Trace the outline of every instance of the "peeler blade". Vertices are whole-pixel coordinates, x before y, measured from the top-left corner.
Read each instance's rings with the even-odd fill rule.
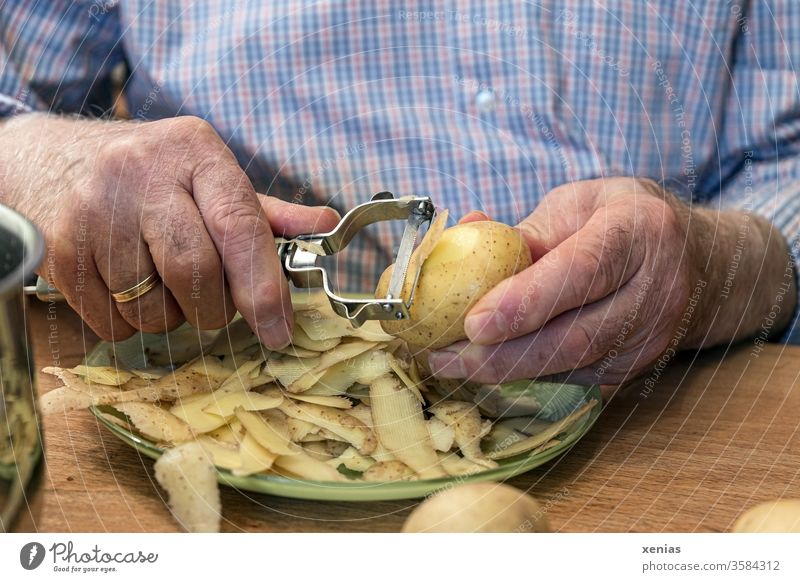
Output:
[[[388,298],[402,298],[403,289],[406,279],[411,258],[420,229],[425,223],[430,221],[426,214],[424,206],[420,206],[420,208],[413,210],[405,227],[397,253],[388,288]],[[410,298],[406,299],[408,308],[410,306]]]

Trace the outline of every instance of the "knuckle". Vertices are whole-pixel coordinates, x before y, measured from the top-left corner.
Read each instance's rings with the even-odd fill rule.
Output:
[[[102,339],[108,341],[112,341],[116,338],[113,328],[109,322],[95,316],[93,311],[82,310],[80,300],[76,302],[71,299],[73,298],[68,297],[68,302],[79,314],[83,322],[91,328],[94,333],[98,335]]]
[[[546,362],[558,354],[562,347],[566,334],[552,333],[553,331],[543,328],[532,335],[531,343],[535,346],[535,354],[547,354],[539,359]]]
[[[108,337],[102,338],[108,341],[116,342],[124,340],[129,338],[133,336],[136,332],[136,330],[129,327],[119,328],[121,327],[113,327],[113,325],[108,335]]]
[[[213,300],[212,303],[215,307],[212,309],[205,308],[205,304],[195,311],[195,318],[189,318],[196,327],[200,329],[221,329],[231,322],[236,313],[236,309],[233,307],[229,297],[223,292],[218,300]]]
[[[596,300],[623,284],[626,274],[633,266],[633,246],[631,240],[631,233],[625,224],[614,224],[590,239],[585,240],[576,250],[575,261],[577,269],[586,277],[591,279],[589,294],[586,299],[590,301]]]
[[[557,373],[574,366],[565,366],[564,362],[568,357],[573,357],[576,351],[580,349],[580,345],[573,347],[574,343],[572,335],[569,329],[563,336],[550,332],[538,333],[535,339],[537,359],[536,366],[535,375],[540,375],[543,373]]]
[[[284,312],[285,308],[284,295],[283,287],[280,280],[275,277],[271,277],[258,283],[254,289],[253,297],[259,299],[254,304],[254,314],[258,321],[266,321],[280,315],[289,319],[292,314]]]
[[[599,325],[586,323],[581,323],[576,325],[576,344],[574,353],[578,355],[574,367],[577,368],[588,365],[598,360],[605,354],[612,344],[619,331],[620,327],[614,323],[603,322]]]
[[[588,183],[584,181],[579,181],[577,182],[573,181],[558,185],[549,191],[542,200],[542,203],[548,205],[554,202],[557,203],[567,196],[572,197],[576,196],[576,192],[582,185]]]
[[[650,178],[640,178],[636,179],[635,183],[640,186],[644,189],[646,193],[659,199],[663,199],[666,192],[662,186],[656,181]]]
[[[288,320],[292,320],[292,313],[286,310],[284,299],[284,292],[280,281],[275,277],[271,277],[257,282],[251,277],[251,284],[245,287],[231,283],[231,291],[235,305],[245,318],[254,326],[267,322],[281,315]]]
[[[161,334],[166,332],[170,329],[166,320],[161,321],[150,321],[146,322],[140,321],[133,324],[135,328],[144,333]]]
[[[78,289],[74,288],[62,291],[70,306],[80,315],[81,319],[97,336],[106,341],[119,341],[130,338],[136,331],[127,325],[115,325],[113,319],[107,316],[109,308],[114,309],[108,303],[98,304],[90,304],[86,293],[82,289]]]
[[[531,215],[518,225],[518,229],[526,241],[533,241],[545,245],[550,238],[551,228],[550,220],[542,220]],[[552,250],[548,244],[547,250]],[[547,212],[544,216],[548,216]]]
[[[206,224],[210,230],[214,231],[223,242],[224,249],[223,253],[228,252],[239,253],[262,248],[265,243],[264,236],[269,232],[266,222],[266,217],[260,212],[249,204],[243,204],[236,200],[217,205],[209,211]]]
[[[133,133],[124,133],[111,140],[103,148],[99,154],[103,173],[114,179],[118,180],[125,176],[135,177],[137,183],[146,183],[154,170],[154,161],[156,154],[151,141]],[[115,181],[114,186],[118,186]]]
[[[97,326],[84,319],[84,323],[86,323],[89,327],[101,340],[110,342],[119,341],[116,334],[112,333],[111,329],[104,326]],[[126,338],[118,338],[121,339],[128,339]]]
[[[169,140],[179,148],[187,153],[191,152],[191,156],[199,160],[203,163],[208,163],[213,166],[220,153],[225,150],[224,144],[213,126],[203,119],[192,116],[185,116],[174,119],[174,124],[167,135]]]
[[[122,167],[129,155],[139,150],[136,137],[125,133],[117,136],[113,139],[107,141],[103,148],[98,151],[98,159],[106,169],[118,169]]]
[[[205,241],[201,234],[188,228],[183,230],[165,233],[165,242],[164,246],[165,252],[164,261],[169,267],[167,274],[175,276],[181,279],[187,279],[191,277],[193,272],[199,271],[208,274],[221,267],[216,249]]]
[[[171,260],[174,264],[174,269],[178,272],[182,279],[188,280],[203,276],[208,277],[216,273],[219,262],[215,250],[202,247],[198,248],[186,249],[179,253],[173,256]]]
[[[163,310],[144,308],[132,310],[126,308],[120,310],[126,320],[130,324],[140,331],[147,333],[163,333],[174,328],[178,322],[178,318],[173,316],[167,315]]]
[[[166,291],[165,287],[161,285],[134,301],[127,303],[118,303],[117,308],[122,317],[134,328],[146,333],[163,333],[172,329],[184,321],[182,314],[177,310],[170,308],[174,302]]]
[[[599,330],[589,329],[586,325],[576,321],[567,333],[550,352],[552,355],[546,365],[547,373],[561,373],[587,365],[597,360],[603,353],[603,342]]]
[[[677,243],[681,245],[686,242],[687,230],[682,218],[672,207],[665,203],[666,208],[663,213],[663,220],[665,232],[670,240],[666,241],[669,243]]]
[[[474,370],[473,380],[489,383],[501,383],[529,376],[530,362],[526,353],[521,356],[508,346],[501,346],[489,354],[483,353],[473,355],[467,363],[468,369]]]
[[[171,122],[168,133],[177,138],[186,139],[190,139],[198,137],[203,138],[216,138],[217,134],[212,125],[202,118],[195,116],[181,116],[170,120]]]
[[[535,378],[543,375],[560,372],[573,366],[565,366],[564,361],[575,354],[568,348],[570,336],[569,332],[561,334],[546,329],[513,341],[516,347],[513,354],[509,354],[500,361],[495,363],[499,366],[497,376],[504,376],[506,381],[527,378]]]
[[[187,249],[176,255],[171,255],[164,270],[164,283],[176,299],[190,321],[203,328],[213,328],[222,327],[228,322],[223,310],[226,297],[225,283],[221,263],[215,249],[206,247]]]
[[[143,310],[132,311],[129,307],[120,308],[120,312],[128,323],[138,330],[147,333],[164,333],[167,329],[167,321],[162,312],[158,314]]]
[[[67,278],[66,275],[73,275],[73,265],[75,264],[76,254],[72,240],[68,243],[59,234],[54,234],[52,239],[48,247],[48,252],[52,257],[52,261],[48,260],[48,267],[52,269],[53,274],[55,279]]]
[[[588,354],[595,343],[596,336],[596,332],[589,331],[585,325],[577,321],[573,326],[572,332],[565,341],[562,347],[563,351],[576,354],[582,359]]]
[[[592,276],[597,277],[599,269],[601,271],[603,260],[603,250],[601,246],[595,245],[583,245],[575,250],[572,262],[576,271],[585,273]]]
[[[488,357],[475,357],[474,355],[462,353],[461,356],[465,366],[467,379],[472,381],[484,383],[500,383],[501,381],[497,374],[497,368],[494,361],[498,357],[496,353]]]
[[[521,357],[512,360],[508,359],[502,363],[501,367],[495,369],[495,375],[499,378],[498,382],[505,382],[529,378],[537,376],[540,370],[536,359],[530,358],[527,353]]]
[[[596,274],[598,280],[603,289],[615,288],[622,284],[626,265],[630,259],[631,248],[629,231],[621,225],[614,225],[607,230],[601,248],[601,259],[597,265]]]
[[[677,214],[669,203],[662,198],[649,197],[636,201],[638,211],[636,217],[636,224],[641,223],[642,231],[660,238],[666,235],[675,233],[678,229],[679,222]]]

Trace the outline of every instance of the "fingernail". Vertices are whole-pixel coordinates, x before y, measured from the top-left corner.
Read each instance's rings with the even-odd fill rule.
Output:
[[[432,352],[428,358],[429,365],[433,374],[438,377],[442,378],[459,379],[465,378],[467,375],[466,367],[462,357],[455,353],[451,352]]]
[[[258,327],[258,335],[262,343],[267,347],[273,349],[278,349],[286,347],[291,342],[291,333],[288,323],[285,318],[281,316],[277,317],[262,323]]]
[[[495,343],[501,340],[507,336],[509,332],[508,324],[505,317],[501,311],[497,310],[487,310],[468,316],[465,321],[465,331],[470,340],[474,342],[487,343]]]
[[[486,221],[491,219],[487,214],[481,211],[472,211],[465,215],[459,220],[459,224],[465,224],[478,221]]]

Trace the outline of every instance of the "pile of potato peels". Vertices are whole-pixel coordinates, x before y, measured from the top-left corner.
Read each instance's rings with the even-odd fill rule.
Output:
[[[237,476],[263,474],[326,482],[362,481],[367,482],[443,478],[474,473],[497,467],[500,459],[545,449],[559,443],[555,438],[596,404],[593,400],[558,422],[547,423],[527,417],[495,420],[484,418],[475,403],[457,400],[432,379],[423,380],[403,341],[385,333],[376,321],[357,328],[335,314],[322,294],[296,304],[294,340],[286,349],[271,351],[262,346],[243,320],[234,321],[200,356],[174,369],[124,369],[117,367],[44,368],[64,383],[41,398],[42,413],[49,414],[94,406],[108,406],[106,417],[133,430],[167,451],[156,463],[156,477],[169,494],[171,510],[182,525],[190,531],[218,531],[220,510],[215,468],[227,470]]]

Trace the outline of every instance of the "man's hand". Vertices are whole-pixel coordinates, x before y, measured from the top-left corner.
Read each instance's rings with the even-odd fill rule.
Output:
[[[530,268],[498,285],[474,306],[464,324],[470,342],[460,342],[430,355],[430,366],[436,375],[494,383],[513,379],[555,376],[579,383],[618,384],[645,371],[665,352],[704,347],[756,335],[777,301],[783,304],[770,332],[777,333],[789,322],[795,303],[795,288],[792,264],[783,237],[763,219],[742,213],[691,209],[654,183],[624,177],[571,183],[555,189],[519,227],[528,242],[535,262]],[[483,218],[473,214],[468,220]]]
[[[267,347],[285,346],[291,337],[292,313],[287,284],[276,253],[273,232],[280,236],[330,230],[339,218],[333,209],[302,207],[258,195],[230,151],[209,124],[197,118],[185,117],[147,123],[94,121],[38,115],[24,115],[0,125],[0,199],[30,218],[44,233],[49,252],[39,272],[53,283],[97,334],[106,339],[123,339],[138,330],[157,332],[172,329],[185,320],[200,328],[220,328],[239,310]],[[163,283],[128,304],[112,302],[109,293],[125,290],[143,280],[156,269]]]

